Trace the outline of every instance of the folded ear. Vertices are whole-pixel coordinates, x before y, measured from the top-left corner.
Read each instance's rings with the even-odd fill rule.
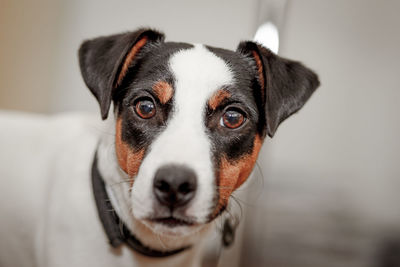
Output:
[[[81,72],[84,80],[87,86],[96,98],[99,103],[101,111],[101,115],[103,119],[107,118],[113,96],[124,79],[128,71],[135,63],[140,56],[141,52],[149,43],[160,42],[164,40],[164,34],[148,29],[139,29],[138,31],[97,38],[83,42],[79,50],[79,60]]]
[[[257,70],[257,78],[261,91],[260,95],[265,109],[266,129],[269,136],[272,137],[281,122],[300,109],[319,85],[318,77],[314,72],[307,68],[299,62],[289,60],[278,56],[266,48],[253,42],[248,41],[239,44],[237,51],[250,57],[254,60]]]

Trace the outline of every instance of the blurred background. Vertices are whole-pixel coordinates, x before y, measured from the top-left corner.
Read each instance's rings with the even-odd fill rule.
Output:
[[[0,0],[0,108],[49,114],[68,111],[98,112],[97,103],[86,88],[80,76],[76,52],[83,39],[135,29],[140,26],[149,26],[165,32],[168,40],[203,43],[235,50],[239,41],[253,38],[258,26],[267,21],[273,21],[278,28],[280,37],[279,55],[302,61],[319,74],[322,85],[300,112],[283,123],[273,139],[267,139],[252,179],[236,199],[245,210],[236,247],[223,251],[221,266],[323,267],[337,266],[364,267],[374,266],[400,267],[400,65],[400,1],[356,0],[323,1],[319,0],[284,1],[272,0],[201,0],[138,1],[76,0],[64,1],[42,0]]]

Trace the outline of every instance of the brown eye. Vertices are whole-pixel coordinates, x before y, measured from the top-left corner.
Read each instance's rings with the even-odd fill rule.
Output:
[[[149,119],[155,115],[156,111],[155,105],[154,104],[152,100],[150,99],[145,98],[137,101],[135,107],[135,111],[137,114],[139,116],[144,119]]]
[[[239,127],[244,123],[245,119],[244,115],[242,113],[235,110],[227,110],[223,115],[221,118],[221,125],[231,129],[234,129]]]

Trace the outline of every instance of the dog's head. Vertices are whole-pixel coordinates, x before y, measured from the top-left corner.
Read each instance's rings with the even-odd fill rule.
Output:
[[[183,43],[165,42],[163,34],[152,30],[142,29],[133,32],[98,38],[84,42],[79,50],[80,66],[85,82],[100,104],[102,118],[106,120],[112,101],[115,109],[115,151],[119,166],[130,178],[129,205],[135,218],[165,230],[178,227],[188,228],[208,223],[220,214],[227,206],[231,193],[245,182],[252,170],[265,136],[273,136],[279,124],[301,108],[319,84],[316,74],[298,62],[291,61],[280,57],[258,44],[251,42],[241,42],[237,50],[233,51],[201,45]]]

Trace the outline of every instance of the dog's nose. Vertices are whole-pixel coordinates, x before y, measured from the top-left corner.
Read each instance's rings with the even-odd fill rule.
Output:
[[[197,179],[196,175],[193,170],[185,166],[179,165],[165,165],[167,166],[160,167],[155,174],[153,186],[154,193],[156,197],[160,204],[167,206],[172,209],[183,206],[190,202],[193,198],[195,194],[197,186]]]

